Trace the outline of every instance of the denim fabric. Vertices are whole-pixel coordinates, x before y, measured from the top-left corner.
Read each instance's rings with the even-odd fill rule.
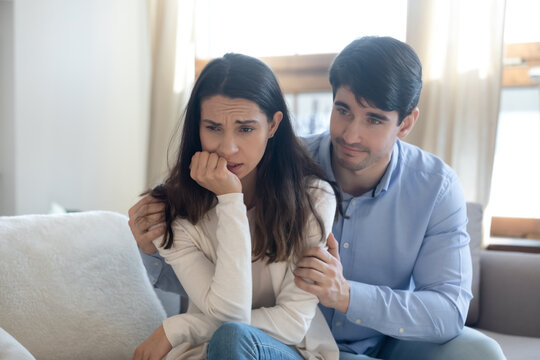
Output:
[[[258,329],[246,324],[234,322],[227,322],[220,327],[214,334],[209,343],[207,349],[207,360],[225,360],[229,359],[242,360],[246,359],[251,360],[261,359],[282,360],[303,360],[302,356],[293,348],[277,340]]]

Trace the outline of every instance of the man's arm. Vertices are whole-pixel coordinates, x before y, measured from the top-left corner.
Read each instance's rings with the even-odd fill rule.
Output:
[[[165,207],[164,203],[148,195],[140,200],[128,210],[130,228],[139,248],[142,260],[151,282],[154,287],[166,291],[186,295],[184,290],[170,265],[165,263],[163,258],[159,254],[152,241],[159,237],[163,236],[165,232],[165,226],[164,222],[165,216],[164,211]]]
[[[464,325],[471,296],[472,268],[468,243],[470,238],[466,232],[466,209],[461,188],[456,180],[439,198],[434,208],[412,275],[415,285],[415,290],[395,290],[387,286],[371,285],[344,279],[340,261],[335,253],[329,261],[326,254],[309,253],[299,264],[302,268],[297,270],[296,282],[299,287],[318,296],[321,303],[345,313],[349,321],[378,331],[384,334],[401,339],[444,342],[456,336]],[[339,293],[339,289],[346,288],[345,281],[350,287],[350,293]],[[316,283],[309,284],[298,277],[308,278]],[[338,306],[348,300],[348,307]]]

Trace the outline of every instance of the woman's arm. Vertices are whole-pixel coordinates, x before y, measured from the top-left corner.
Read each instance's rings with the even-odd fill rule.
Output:
[[[201,221],[217,221],[216,234],[218,239],[216,249],[212,244],[212,240],[204,237],[200,230],[184,220],[176,222],[174,228],[174,245],[169,249],[159,248],[160,253],[173,268],[193,304],[204,314],[220,321],[235,321],[249,323],[251,315],[252,291],[251,258],[251,241],[246,210],[241,193],[233,193],[219,196],[215,210],[217,216],[206,215]]]
[[[292,345],[300,343],[306,334],[317,309],[318,300],[316,296],[300,289],[294,284],[294,265],[291,258],[291,263],[287,265],[285,276],[276,298],[276,303],[274,307],[254,309],[251,315],[251,325],[264,331],[286,344]],[[336,209],[336,200],[332,189],[328,183],[319,180],[313,183],[314,188],[311,192],[314,203],[314,207],[324,224],[324,234],[322,234],[315,218],[312,213],[306,227],[307,231],[305,239],[307,246],[323,245],[332,228]]]

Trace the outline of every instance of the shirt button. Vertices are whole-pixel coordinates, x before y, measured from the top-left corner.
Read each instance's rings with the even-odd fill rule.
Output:
[[[359,325],[360,323],[361,325],[361,319],[357,319],[356,318],[355,323]]]
[[[338,323],[337,321],[335,325],[338,327],[342,325],[342,322],[338,321]]]
[[[349,243],[347,242],[346,241],[343,245],[344,248],[348,249],[349,247]]]
[[[159,266],[160,264],[160,262],[158,261],[154,261],[153,265],[154,263],[154,266]]]
[[[400,333],[403,333],[404,331],[403,327],[402,329],[401,327],[399,330]]]

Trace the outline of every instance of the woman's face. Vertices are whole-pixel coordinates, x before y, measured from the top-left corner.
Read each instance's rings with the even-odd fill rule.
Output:
[[[283,116],[282,112],[276,112],[270,120],[255,102],[241,98],[229,98],[221,95],[217,95],[203,100],[201,106],[200,138],[203,151],[214,153],[226,160],[228,170],[234,173],[241,181],[245,178],[255,179],[256,168],[264,154],[268,140],[276,131]]]

